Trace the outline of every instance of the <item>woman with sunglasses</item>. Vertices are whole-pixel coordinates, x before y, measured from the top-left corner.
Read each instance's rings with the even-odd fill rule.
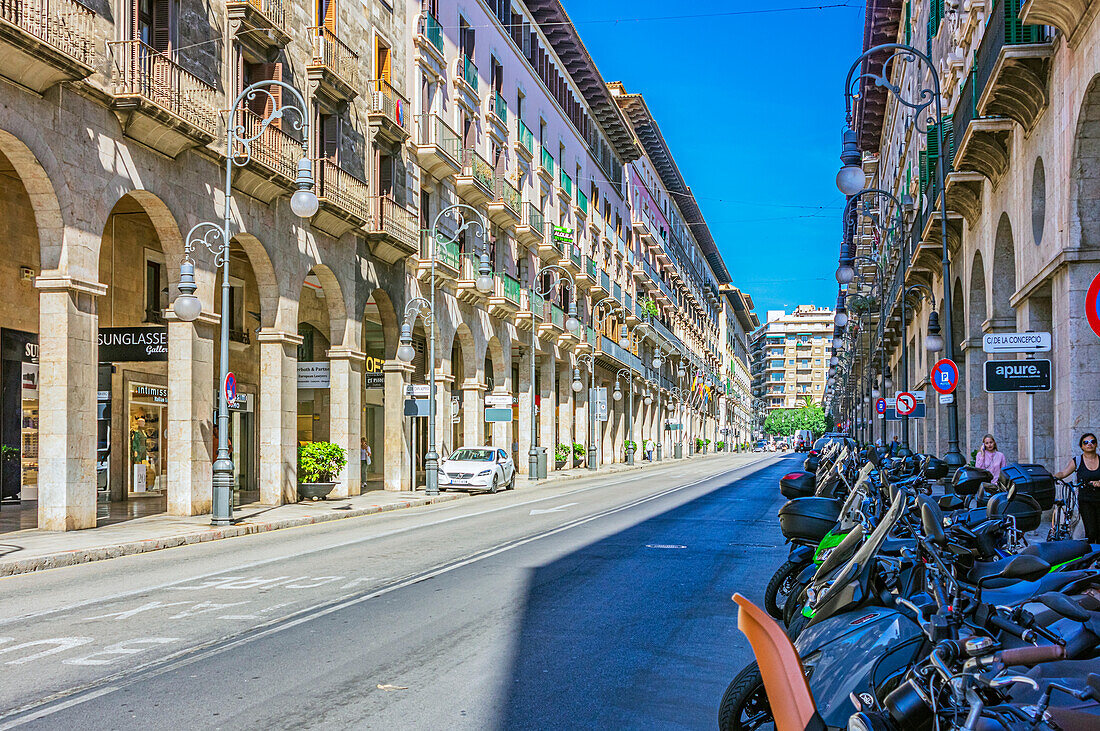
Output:
[[[1081,455],[1072,459],[1065,469],[1053,476],[1058,479],[1064,479],[1075,473],[1079,489],[1078,498],[1081,520],[1089,543],[1100,543],[1100,456],[1097,452],[1097,436],[1090,432],[1082,435],[1079,441],[1079,446],[1082,451]]]

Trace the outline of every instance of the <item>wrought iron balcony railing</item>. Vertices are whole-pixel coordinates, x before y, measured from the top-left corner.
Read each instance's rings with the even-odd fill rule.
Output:
[[[85,65],[90,65],[93,53],[92,25],[95,14],[92,10],[72,0],[0,0],[0,18]]]
[[[313,159],[313,166],[316,183],[315,191],[319,199],[363,221],[370,221],[370,199],[368,185],[327,158]]]
[[[436,113],[418,115],[418,137],[417,144],[423,146],[436,145],[446,154],[452,158],[456,164],[461,163],[462,159],[461,146],[461,141],[458,134]]]
[[[437,262],[456,270],[459,270],[460,256],[457,242],[451,242],[444,239],[435,241],[435,254]],[[423,228],[420,232],[421,239],[420,256],[421,260],[430,260],[432,253],[432,239],[430,230]]]
[[[496,177],[496,183],[494,187],[494,192],[496,196],[496,200],[500,200],[519,217],[522,211],[522,200],[521,195],[514,185],[511,184],[503,175]]]
[[[415,214],[399,204],[392,198],[386,195],[371,197],[371,210],[370,229],[384,233],[407,247],[408,252],[416,251],[418,245],[418,222]]]
[[[196,77],[166,55],[139,40],[109,42],[119,68],[119,77],[115,90],[115,94],[138,96],[173,114],[214,137],[217,128],[216,93],[214,87]]]
[[[438,20],[431,13],[425,12],[421,18],[421,29],[420,31],[437,50],[443,53],[444,49],[442,29]]]
[[[354,90],[359,90],[359,66],[358,55],[332,32],[323,26],[308,28],[313,38],[313,52],[312,65],[322,66]]]
[[[411,108],[407,99],[401,94],[385,79],[376,79],[371,81],[371,101],[369,113],[382,115],[396,126],[401,128],[407,135],[409,132],[409,113]]]
[[[239,124],[243,129],[242,137],[250,139],[255,138],[251,145],[251,160],[278,174],[288,181],[296,180],[298,160],[302,157],[302,144],[280,128],[270,124],[261,131],[261,127],[264,120],[261,116],[247,109],[239,110]]]
[[[527,152],[533,154],[533,135],[531,131],[522,120],[517,119],[517,129],[519,142]]]

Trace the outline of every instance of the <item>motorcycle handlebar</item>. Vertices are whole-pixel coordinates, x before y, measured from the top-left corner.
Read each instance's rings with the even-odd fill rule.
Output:
[[[1061,660],[1066,655],[1063,647],[1059,645],[1048,645],[1046,646],[1013,648],[1002,650],[995,655],[995,659],[1006,666],[1022,665],[1029,666]]]
[[[995,628],[1003,631],[1023,640],[1027,640],[1026,635],[1030,633],[1027,629],[1005,618],[995,614],[991,614],[988,620],[988,624]]]

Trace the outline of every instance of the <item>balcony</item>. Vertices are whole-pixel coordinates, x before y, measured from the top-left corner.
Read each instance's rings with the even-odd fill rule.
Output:
[[[582,192],[578,180],[578,185],[576,193],[576,198],[573,206],[574,214],[579,218],[585,218],[588,213],[588,197]]]
[[[1026,131],[1030,131],[1039,115],[1049,102],[1048,89],[1051,59],[1053,55],[1053,35],[1049,27],[1038,25],[1025,25],[1019,17],[1020,0],[1000,0],[993,5],[985,31],[978,48],[975,61],[977,111],[984,117],[995,116],[1007,117],[1019,123]]]
[[[489,100],[489,111],[488,120],[490,124],[489,132],[499,141],[503,141],[507,136],[508,131],[507,126],[507,107],[499,91],[494,90]]]
[[[574,277],[580,272],[583,266],[583,257],[581,254],[579,246],[575,244],[565,244],[563,241],[561,258],[556,263],[565,269]]]
[[[528,162],[532,161],[534,148],[533,135],[531,131],[522,120],[517,117],[517,138],[515,144],[515,151],[517,156]]]
[[[478,83],[479,78],[477,67],[469,57],[461,54],[456,60],[455,67],[455,85],[458,90],[465,93],[474,103],[473,106],[477,106],[476,102],[479,98]]]
[[[250,155],[247,164],[234,166],[233,188],[268,204],[281,195],[296,190],[297,162],[304,155],[302,143],[271,123],[262,129],[263,118],[248,109],[238,110],[238,123],[242,130],[241,136],[255,139],[250,145]]]
[[[228,19],[236,39],[257,56],[264,58],[286,46],[290,40],[290,35],[286,21],[290,4],[289,0],[227,0],[226,5]]]
[[[506,274],[498,274],[494,281],[494,292],[489,298],[489,315],[503,319],[514,317],[520,309],[522,289],[519,281]]]
[[[466,202],[476,207],[488,202],[494,196],[494,172],[492,166],[479,154],[475,150],[468,148],[463,151],[463,164],[461,172],[455,179],[457,193]]]
[[[477,305],[485,303],[488,296],[476,289],[476,280],[479,275],[480,261],[480,255],[471,253],[461,253],[460,260],[459,277],[455,284],[456,297],[462,301]]]
[[[445,237],[434,242],[435,261],[434,266],[434,280],[432,256],[433,243],[430,230],[422,229],[420,233],[420,249],[417,267],[417,277],[422,281],[437,287],[445,283],[457,280],[460,269],[460,256],[457,243],[448,241]]]
[[[606,297],[611,294],[611,281],[608,272],[601,270],[596,270],[597,276],[593,277],[591,293],[596,300]]]
[[[437,18],[425,10],[420,17],[417,31],[416,46],[433,59],[438,66],[443,66],[445,59],[445,52],[442,28]]]
[[[1019,13],[1021,21],[1028,24],[1044,24],[1053,26],[1062,32],[1071,46],[1075,46],[1077,41],[1076,35],[1078,30],[1087,24],[1086,20],[1091,17],[1092,0],[1025,0]]]
[[[327,158],[313,159],[313,169],[316,180],[315,191],[320,202],[320,209],[311,222],[313,226],[337,238],[350,230],[362,227],[370,217],[370,202],[367,184]]]
[[[579,289],[589,290],[598,277],[595,263],[590,256],[583,256],[581,264],[575,278],[575,282]]]
[[[443,180],[462,172],[462,159],[460,139],[457,133],[435,113],[420,115],[417,119],[417,138],[415,146],[417,160],[422,169],[438,180]]]
[[[558,196],[562,201],[567,203],[572,200],[573,192],[573,182],[563,169],[560,174],[558,189]]]
[[[371,90],[368,111],[368,122],[376,138],[393,144],[401,144],[410,137],[410,122],[409,117],[411,108],[408,101],[385,79],[375,79],[370,82]]]
[[[172,158],[189,149],[210,144],[217,134],[216,90],[185,70],[167,56],[138,40],[109,42],[119,74],[114,85],[111,109],[119,120],[124,134]]]
[[[0,74],[16,84],[40,95],[57,83],[85,78],[92,74],[94,12],[73,0],[0,0]]]
[[[502,175],[497,175],[494,182],[494,198],[490,200],[487,207],[489,218],[499,226],[509,229],[513,228],[521,221],[522,207],[522,200],[519,191]]]
[[[521,243],[530,247],[540,246],[546,239],[546,226],[543,214],[533,203],[527,202],[523,207],[523,216],[521,222],[516,228],[516,236]]]
[[[554,158],[544,145],[540,152],[540,163],[536,170],[539,177],[543,180],[546,185],[552,185],[554,178]]]
[[[564,312],[560,307],[552,303],[549,306],[549,319],[542,322],[538,327],[540,336],[543,337],[551,336],[556,337],[566,332],[564,324],[565,316]]]
[[[394,263],[419,252],[419,228],[416,214],[397,203],[393,198],[384,195],[372,197],[370,203],[370,217],[366,226],[366,240],[374,257],[388,263]]]
[[[359,61],[358,56],[332,32],[324,27],[309,27],[312,40],[312,57],[306,67],[307,75],[313,93],[329,108],[337,108],[356,97],[360,86],[358,73]]]
[[[529,289],[523,289],[521,293],[521,307],[516,316],[516,324],[517,328],[528,331],[537,326],[539,322],[544,321],[546,316],[546,306],[544,298],[536,292]]]

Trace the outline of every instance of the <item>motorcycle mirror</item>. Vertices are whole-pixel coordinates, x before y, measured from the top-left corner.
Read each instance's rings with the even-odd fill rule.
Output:
[[[1007,502],[1011,502],[1015,497],[1017,493],[1017,488],[1015,484],[1012,484],[1009,488],[1007,492]]]
[[[1061,615],[1078,622],[1085,622],[1091,619],[1091,613],[1086,610],[1067,596],[1057,592],[1048,592],[1037,597],[1037,600],[1048,608]]]
[[[1047,562],[1038,557],[1027,554],[1020,554],[1011,559],[999,575],[1002,578],[1018,579],[1025,581],[1035,581],[1046,575],[1051,570],[1051,565]]]

